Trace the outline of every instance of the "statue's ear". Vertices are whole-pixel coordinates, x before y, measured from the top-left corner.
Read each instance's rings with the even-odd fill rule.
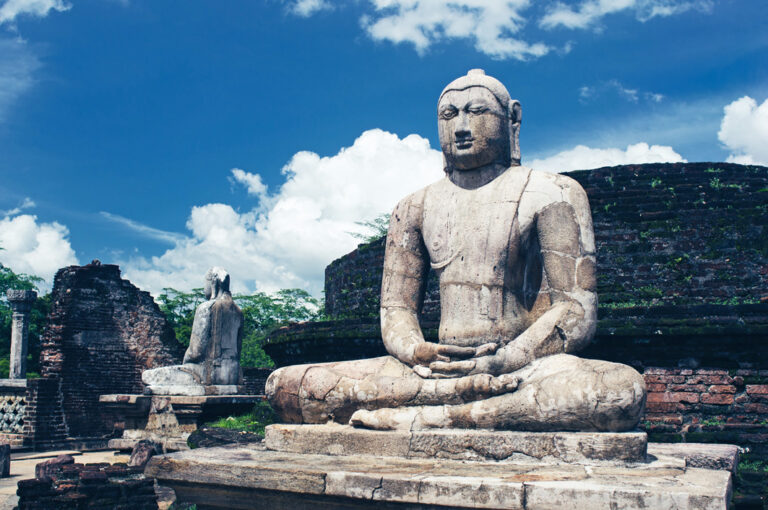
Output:
[[[516,100],[510,100],[508,105],[509,121],[510,153],[511,159],[513,164],[520,164],[521,158],[519,143],[519,132],[522,114],[520,102]]]
[[[510,100],[508,108],[510,119],[511,124],[520,124],[522,115],[522,111],[520,103],[518,100]]]

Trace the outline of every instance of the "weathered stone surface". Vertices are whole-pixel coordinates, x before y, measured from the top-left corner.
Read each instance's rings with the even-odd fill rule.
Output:
[[[242,339],[243,314],[233,300],[229,289],[230,277],[222,268],[214,267],[207,272],[205,279],[205,294],[207,301],[199,305],[195,313],[189,346],[184,356],[183,365],[158,368],[146,371],[142,375],[142,379],[147,388],[148,393],[159,395],[206,395],[237,394],[243,378],[239,363]]]
[[[446,177],[402,199],[391,215],[381,286],[381,334],[389,356],[367,360],[279,368],[267,381],[266,394],[284,420],[305,423],[340,422],[378,430],[443,428],[528,430],[623,431],[635,428],[646,404],[643,378],[629,366],[576,358],[572,354],[581,350],[593,339],[596,322],[595,240],[587,195],[576,181],[561,175],[535,171],[521,166],[518,139],[522,109],[501,83],[477,69],[447,85],[439,99],[438,126]],[[437,273],[441,299],[439,343],[426,342],[419,321],[429,267]]]
[[[327,456],[270,451],[257,444],[246,447],[227,447],[198,450],[153,458],[144,473],[158,479],[160,483],[196,495],[212,508],[231,508],[232,494],[248,498],[252,508],[269,508],[277,494],[302,504],[311,495],[318,503],[317,508],[334,508],[329,502],[342,502],[349,508],[376,507],[376,502],[393,504],[424,505],[419,507],[542,509],[562,508],[592,510],[596,508],[638,509],[642,508],[711,509],[726,509],[730,496],[730,472],[684,468],[681,464],[660,459],[650,463],[643,469],[570,465],[537,465],[500,462],[472,462],[443,459],[411,459],[371,456]],[[311,508],[297,504],[296,508]]]
[[[650,443],[648,447],[648,454],[656,456],[671,456],[685,459],[687,467],[729,471],[735,473],[739,458],[739,449],[737,445],[719,444],[685,443]]]
[[[257,443],[262,441],[264,437],[258,434],[245,431],[214,427],[202,427],[191,433],[187,440],[188,445],[192,448],[205,448],[221,446],[232,444],[243,445],[249,443]]]
[[[295,425],[275,424],[266,427],[265,446],[271,450],[307,454],[334,455],[373,455],[410,458],[469,460],[490,460],[519,463],[548,463],[619,464],[645,462],[646,458],[647,435],[640,432],[608,433],[531,432],[491,431],[457,429],[414,431],[374,431],[333,424],[319,425]]]
[[[261,395],[216,395],[194,396],[177,395],[173,396],[153,395],[137,395],[114,394],[100,396],[100,402],[111,414],[122,417],[124,426],[122,438],[109,440],[109,448],[132,450],[139,441],[148,440],[161,444],[167,451],[188,450],[187,437],[204,423],[221,417],[241,415],[253,409],[254,405],[265,398]]]
[[[40,479],[47,478],[60,470],[63,465],[74,464],[74,458],[68,454],[63,454],[56,457],[37,464],[35,467],[35,478]]]
[[[161,444],[146,440],[142,440],[137,442],[132,451],[128,464],[131,467],[135,467],[143,469],[152,457],[163,453],[163,448]]]
[[[11,444],[0,444],[0,478],[2,478],[10,476],[11,450]]]
[[[7,289],[6,296],[9,304],[13,312],[12,316],[11,347],[9,369],[9,379],[25,379],[28,348],[29,318],[29,313],[34,302],[37,296],[36,292],[31,290],[23,290]]]

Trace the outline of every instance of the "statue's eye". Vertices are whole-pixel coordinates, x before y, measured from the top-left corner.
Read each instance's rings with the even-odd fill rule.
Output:
[[[442,111],[440,115],[442,119],[450,119],[456,116],[457,114],[457,110],[453,108],[447,108],[443,110]]]
[[[484,106],[473,106],[468,108],[468,112],[472,114],[481,114],[486,112],[487,110],[488,109]]]

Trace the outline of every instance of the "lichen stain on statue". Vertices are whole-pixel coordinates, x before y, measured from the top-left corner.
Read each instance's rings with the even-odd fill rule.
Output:
[[[587,195],[578,183],[563,175],[535,171],[520,165],[519,136],[521,108],[499,81],[475,69],[446,86],[438,101],[438,127],[446,174],[443,179],[402,199],[393,211],[388,234],[382,282],[381,323],[383,341],[390,356],[372,359],[285,367],[275,371],[267,381],[267,397],[285,421],[295,423],[323,423],[331,421],[375,429],[477,428],[537,431],[625,431],[635,428],[644,410],[645,388],[642,376],[628,365],[581,358],[574,355],[593,339],[596,323],[595,241]],[[439,343],[425,342],[418,321],[429,266],[438,273],[441,301]]]
[[[142,380],[147,387],[146,392],[157,395],[217,395],[239,393],[242,376],[239,362],[242,340],[243,314],[232,298],[229,288],[230,276],[222,268],[214,267],[209,270],[205,277],[205,295],[207,300],[198,306],[195,313],[189,346],[185,353],[182,365],[157,368],[143,372]]]

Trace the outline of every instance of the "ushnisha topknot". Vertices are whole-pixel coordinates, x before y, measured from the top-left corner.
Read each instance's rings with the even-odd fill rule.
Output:
[[[511,97],[506,88],[499,80],[490,76],[486,75],[484,69],[470,69],[467,74],[456,79],[447,85],[443,90],[438,101],[438,104],[445,93],[451,90],[463,90],[475,86],[480,86],[489,90],[497,99],[502,106],[507,110],[511,99]]]

